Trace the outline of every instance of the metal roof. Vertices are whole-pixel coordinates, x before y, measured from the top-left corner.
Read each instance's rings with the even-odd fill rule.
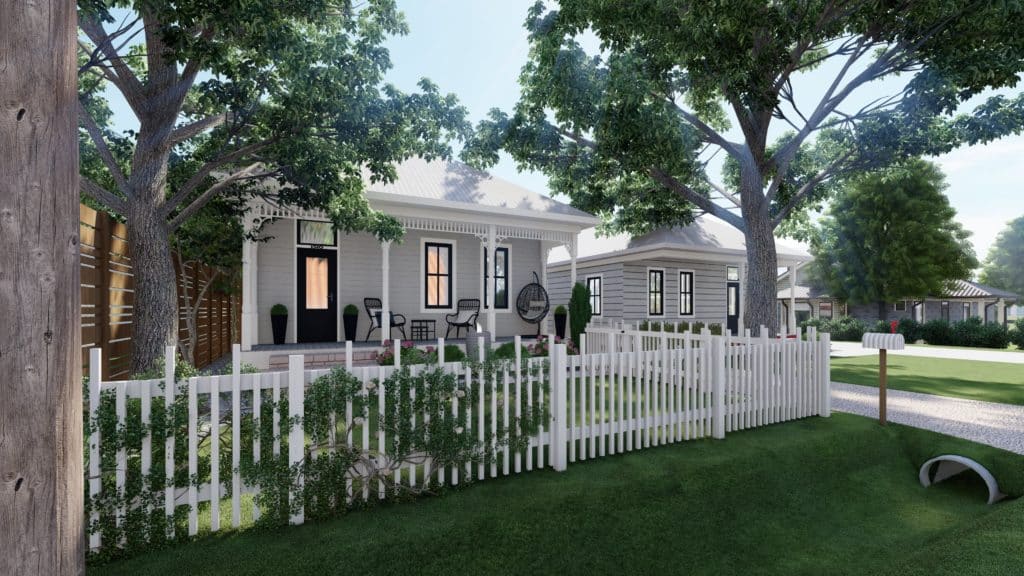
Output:
[[[1019,296],[1011,292],[991,287],[975,282],[963,280],[957,280],[954,285],[953,289],[943,296],[950,298],[978,298],[991,297],[1016,300]]]
[[[368,198],[415,205],[426,205],[459,207],[465,205],[524,213],[530,213],[564,217],[566,221],[581,222],[593,225],[599,222],[596,217],[566,204],[503,179],[497,178],[460,162],[440,160],[427,161],[417,156],[396,165],[397,179],[390,183],[369,183],[368,171],[364,171]]]
[[[724,255],[741,256],[746,253],[745,236],[741,231],[714,217],[706,215],[696,218],[691,225],[660,229],[642,236],[632,237],[626,234],[598,237],[595,229],[584,230],[579,236],[578,259],[597,260],[661,249],[714,253]],[[804,262],[811,260],[810,254],[802,248],[776,239],[776,251],[781,260]],[[562,263],[570,258],[565,248],[556,248],[550,253],[549,264]]]

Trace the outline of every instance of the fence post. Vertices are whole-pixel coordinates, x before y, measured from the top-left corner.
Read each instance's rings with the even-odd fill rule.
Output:
[[[301,417],[304,413],[304,355],[289,355],[288,388],[289,418]],[[300,420],[293,423],[289,435],[289,462],[290,466],[300,465],[304,457],[305,447],[305,437],[303,424]],[[290,524],[304,524],[304,509],[300,506],[297,512],[290,515]],[[298,495],[294,493],[289,493],[289,502],[293,504]],[[303,488],[304,478],[300,475],[298,482],[299,489]]]
[[[711,336],[712,392],[712,437],[718,439],[725,439],[725,372],[726,368],[724,343],[724,337]]]
[[[100,403],[102,376],[102,348],[91,348],[89,352],[89,367],[90,371],[89,382],[89,420],[90,424],[96,421]],[[100,436],[99,426],[92,430],[89,439],[89,490],[90,498],[94,499],[99,496],[101,488],[100,465],[100,452],[99,448]],[[99,548],[101,541],[99,531],[90,534],[89,545],[92,549]],[[98,521],[99,515],[94,506],[92,517],[93,522]]]
[[[820,332],[819,353],[821,356],[821,373],[819,377],[821,381],[821,405],[819,415],[823,417],[830,417],[831,413],[831,392],[830,369],[830,333],[826,332]]]
[[[165,516],[167,520],[166,531],[168,538],[173,538],[175,528],[173,520],[175,508],[174,462],[175,442],[173,429],[168,431],[165,440],[165,476],[167,483],[165,494]],[[175,398],[176,388],[175,372],[176,346],[165,346],[164,377],[165,417],[171,414]]]
[[[612,331],[606,334],[607,341],[606,345],[607,347],[606,351],[613,359],[615,353],[618,352],[617,347],[617,338],[615,333],[616,332]]]
[[[241,499],[242,485],[240,472],[241,440],[241,348],[240,344],[232,344],[232,487],[232,526],[236,528],[241,524]]]
[[[586,355],[587,351],[586,340],[586,334],[581,332],[580,337],[580,341],[578,344],[578,350],[581,355]]]
[[[550,438],[551,455],[550,460],[551,466],[557,471],[565,471],[567,467],[567,412],[566,408],[567,400],[567,348],[565,344],[558,344],[549,346],[551,378],[550,376],[551,390],[550,406],[552,412]]]

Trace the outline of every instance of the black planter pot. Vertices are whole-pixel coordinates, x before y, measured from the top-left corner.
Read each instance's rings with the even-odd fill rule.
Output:
[[[357,337],[356,334],[358,319],[358,315],[343,315],[343,326],[346,341],[355,341]]]
[[[274,345],[285,344],[288,319],[288,315],[272,315],[271,317]]]
[[[565,336],[567,315],[554,315],[555,322],[556,336],[564,340]]]

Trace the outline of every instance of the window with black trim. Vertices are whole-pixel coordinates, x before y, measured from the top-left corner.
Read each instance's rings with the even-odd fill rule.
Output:
[[[894,311],[901,312],[905,312],[907,309],[907,303],[904,299],[895,303],[894,304]]]
[[[424,249],[424,308],[451,308],[452,296],[452,260],[453,244],[430,242],[424,242]]]
[[[664,314],[663,306],[664,298],[664,270],[648,270],[648,314],[652,316],[660,316]]]
[[[941,319],[948,322],[950,319],[950,305],[948,301],[942,301],[940,305],[941,315]]]
[[[833,306],[832,302],[821,302],[819,305],[819,317],[824,318],[831,319],[833,316]]]
[[[496,259],[494,267],[494,283],[495,305],[496,309],[508,309],[508,279],[509,253],[508,248],[500,247],[495,249],[496,255]],[[490,270],[487,246],[483,248],[484,256],[484,306],[488,306],[489,300],[487,292],[487,284],[490,278]]]
[[[602,312],[602,278],[599,276],[595,276],[586,278],[586,284],[589,294],[589,299],[592,311],[592,315],[599,316]]]
[[[971,303],[965,302],[963,304],[962,302],[963,317],[964,321],[972,316],[972,307]]]
[[[679,271],[679,314],[683,316],[694,315],[694,273],[691,271]]]

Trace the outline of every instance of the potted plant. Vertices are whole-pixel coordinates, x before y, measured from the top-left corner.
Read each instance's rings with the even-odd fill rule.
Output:
[[[567,311],[566,307],[562,305],[558,305],[554,310],[554,314],[556,334],[559,338],[564,338],[566,329]]]
[[[285,343],[286,334],[288,319],[288,311],[285,305],[278,303],[273,305],[270,311],[274,344],[279,345]]]
[[[345,338],[346,341],[355,341],[359,311],[357,307],[353,304],[347,304],[343,310],[343,323]]]

